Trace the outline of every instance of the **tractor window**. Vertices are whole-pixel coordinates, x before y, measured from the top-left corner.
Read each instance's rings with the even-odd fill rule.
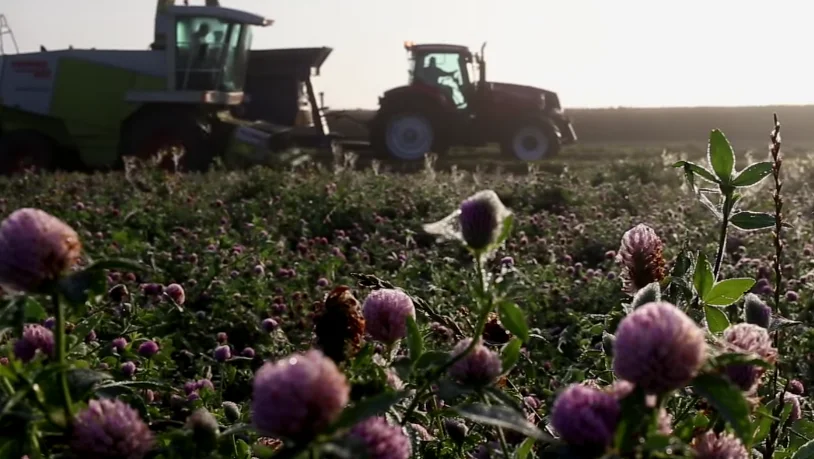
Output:
[[[459,53],[431,53],[424,56],[420,59],[420,65],[415,65],[414,73],[414,77],[428,84],[441,87],[445,91],[449,93],[458,108],[463,109],[467,107],[465,92],[466,87],[469,85],[469,76],[464,59]]]
[[[184,17],[178,19],[176,26],[176,90],[208,90],[237,91],[241,90],[244,82],[248,48],[244,49],[246,43],[251,41],[242,35],[243,25],[230,23],[215,18],[197,17]]]

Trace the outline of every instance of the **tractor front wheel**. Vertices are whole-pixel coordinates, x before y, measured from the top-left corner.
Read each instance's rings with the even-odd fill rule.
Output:
[[[371,140],[376,151],[391,159],[406,161],[414,161],[421,160],[428,153],[444,154],[446,150],[435,127],[432,119],[424,114],[412,112],[381,113],[373,131]]]
[[[511,156],[525,162],[530,162],[542,160],[551,157],[556,156],[559,152],[561,146],[560,137],[555,128],[550,123],[543,121],[538,122],[533,122],[518,125],[511,129],[501,146],[502,153],[506,156]]]
[[[191,114],[168,111],[150,114],[133,120],[123,133],[121,145],[123,158],[134,157],[145,161],[158,160],[158,165],[163,169],[171,171],[200,172],[208,170],[213,158],[213,150],[207,124],[198,117]]]
[[[55,144],[52,140],[43,134],[32,130],[21,130],[3,133],[0,137],[0,175],[12,175],[20,173],[26,170],[38,170],[47,171],[53,169],[54,161]]]

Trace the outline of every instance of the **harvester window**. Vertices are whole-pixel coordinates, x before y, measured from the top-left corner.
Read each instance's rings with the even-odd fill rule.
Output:
[[[180,90],[211,90],[234,91],[242,90],[246,62],[244,44],[247,40],[241,40],[244,27],[240,24],[228,23],[215,18],[197,17],[184,17],[178,19],[176,26],[176,88]]]

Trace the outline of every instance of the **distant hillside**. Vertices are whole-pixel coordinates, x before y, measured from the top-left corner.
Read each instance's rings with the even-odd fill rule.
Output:
[[[709,131],[714,128],[722,129],[737,148],[760,147],[766,145],[772,125],[772,115],[776,112],[780,119],[784,144],[790,146],[813,145],[814,139],[814,106],[764,106],[758,107],[627,108],[587,109],[565,109],[573,121],[581,143],[620,143],[624,144],[649,143],[703,143],[708,136]],[[356,121],[367,121],[374,112],[370,110],[336,110],[328,115],[332,129],[354,137],[366,137],[366,129]]]

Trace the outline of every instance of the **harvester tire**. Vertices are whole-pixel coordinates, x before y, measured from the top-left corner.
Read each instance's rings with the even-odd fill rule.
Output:
[[[211,165],[214,156],[208,126],[204,120],[190,114],[171,111],[165,111],[142,116],[129,123],[122,137],[122,157],[134,157],[144,161],[156,160],[160,154],[165,153],[158,165],[165,170],[180,172],[202,172],[208,170]],[[173,147],[182,150],[182,154],[177,160],[177,165],[171,154]]]
[[[556,156],[562,147],[559,133],[549,120],[531,120],[512,125],[507,131],[501,146],[501,153],[506,157],[510,157],[520,161],[529,162],[539,161]]]
[[[52,170],[54,165],[54,155],[56,148],[55,143],[47,136],[34,130],[17,130],[3,133],[0,137],[0,175],[13,175],[31,169],[42,171]]]

